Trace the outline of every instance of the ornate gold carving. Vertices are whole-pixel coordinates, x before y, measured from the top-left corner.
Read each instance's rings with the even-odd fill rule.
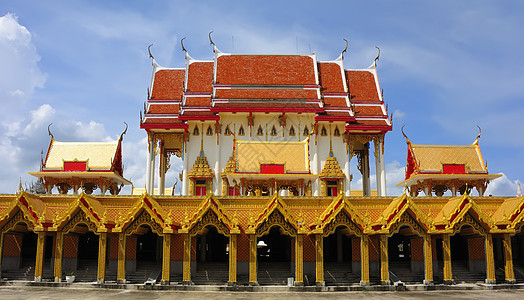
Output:
[[[203,232],[206,226],[211,225],[215,227],[219,233],[228,236],[230,235],[230,230],[224,223],[220,221],[217,215],[213,210],[209,209],[199,220],[189,231],[189,234],[192,236],[199,234]]]
[[[130,235],[134,233],[141,225],[148,225],[154,233],[155,233],[160,236],[164,235],[163,234],[163,230],[161,226],[152,219],[150,214],[146,210],[142,210],[142,211],[127,227],[124,231],[125,236],[126,235]]]
[[[261,236],[265,234],[269,233],[270,228],[276,225],[280,226],[288,235],[292,236],[296,236],[297,232],[294,226],[291,225],[285,218],[279,210],[274,210],[262,224],[257,228],[255,232],[256,236]]]
[[[472,216],[470,212],[467,212],[463,217],[461,221],[455,226],[455,231],[460,231],[461,227],[465,225],[467,225],[471,226],[474,230],[483,235],[487,234],[486,230],[478,220]]]
[[[321,179],[327,178],[338,179],[342,179],[346,178],[346,176],[341,169],[337,159],[333,156],[331,151],[330,156],[330,157],[327,158],[323,168],[320,174],[319,175]]]
[[[195,162],[192,168],[188,173],[188,177],[191,178],[213,178],[214,174],[209,165],[206,157],[203,152],[201,150],[200,154],[195,161]]]
[[[22,222],[26,224],[28,228],[32,231],[34,230],[34,225],[29,221],[28,221],[23,212],[20,208],[9,220],[8,222],[3,225],[0,231],[2,233],[8,232],[9,231],[15,227],[18,223]]]
[[[325,227],[324,226],[323,236],[326,237],[334,233],[337,227],[340,226],[344,226],[348,228],[350,230],[357,235],[361,235],[362,234],[362,230],[355,224],[347,214],[345,211],[340,211],[334,219]]]
[[[63,226],[62,231],[65,234],[69,233],[72,230],[79,224],[83,224],[87,225],[91,232],[97,233],[97,225],[91,221],[91,220],[86,214],[83,210],[79,209],[75,216],[73,217]]]

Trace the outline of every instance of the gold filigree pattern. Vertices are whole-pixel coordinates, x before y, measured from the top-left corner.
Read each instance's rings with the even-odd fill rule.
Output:
[[[296,236],[297,232],[294,226],[291,225],[285,218],[280,211],[274,210],[262,224],[257,228],[255,232],[256,236],[261,236],[269,233],[270,228],[277,225],[283,229],[288,235],[292,236]]]
[[[323,236],[326,237],[334,233],[335,231],[338,226],[344,226],[346,227],[354,233],[359,236],[362,235],[362,231],[351,219],[348,214],[344,211],[340,211],[334,219],[325,227],[323,232]]]
[[[34,227],[32,223],[26,219],[24,214],[23,211],[19,209],[9,220],[6,224],[3,225],[0,231],[2,233],[8,232],[9,231],[15,227],[18,223],[22,222],[26,224],[28,228],[32,231],[34,230]]]
[[[206,157],[203,152],[202,150],[200,154],[195,161],[195,162],[192,168],[188,173],[188,177],[191,178],[213,178],[214,174],[210,167]]]
[[[208,210],[199,220],[189,231],[189,234],[192,236],[200,234],[204,231],[205,227],[211,225],[216,228],[218,232],[226,236],[230,236],[230,230],[224,223],[220,221],[216,213],[212,210]]]
[[[160,236],[164,235],[163,234],[163,230],[161,226],[157,223],[152,220],[150,213],[142,209],[142,212],[128,225],[124,231],[125,236],[126,235],[130,235],[134,233],[140,226],[144,225],[148,225],[154,233],[155,233]]]
[[[467,225],[471,226],[474,230],[483,235],[487,234],[486,230],[478,220],[472,216],[470,212],[467,212],[463,217],[461,221],[454,227],[456,231],[460,231],[460,230],[462,226]]]
[[[90,220],[90,219],[83,210],[79,210],[75,215],[74,217],[73,217],[63,226],[62,231],[66,234],[70,232],[72,230],[79,224],[85,224],[92,232],[97,233],[97,225]]]

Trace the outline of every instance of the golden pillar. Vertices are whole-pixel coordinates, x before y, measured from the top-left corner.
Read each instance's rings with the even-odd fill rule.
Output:
[[[120,283],[125,283],[125,268],[126,242],[126,238],[125,234],[121,233],[120,233],[118,237],[118,257],[117,278],[117,282]]]
[[[321,234],[317,234],[316,236],[315,234],[315,240],[316,262],[316,282],[317,286],[324,286],[325,284],[324,278],[323,251],[323,237]]]
[[[365,286],[370,285],[369,272],[369,236],[367,235],[363,235],[360,237],[361,241],[361,278],[360,285],[364,285]]]
[[[495,271],[494,255],[493,248],[493,243],[492,234],[487,233],[485,237],[485,241],[486,261],[486,277],[487,277],[485,281],[487,284],[496,284]]]
[[[188,232],[184,234],[183,256],[183,283],[186,284],[190,284],[191,282],[191,236]]]
[[[443,234],[442,239],[443,257],[444,263],[443,270],[444,284],[452,284],[453,282],[452,274],[451,255],[450,238],[449,234]]]
[[[388,239],[387,235],[380,235],[379,239],[380,241],[380,249],[381,271],[381,284],[384,285],[389,285],[390,283],[389,276],[388,255]]]
[[[54,281],[57,282],[61,282],[62,265],[63,249],[63,237],[64,233],[62,232],[57,232],[56,235],[55,257],[54,264]]]
[[[37,238],[37,248],[35,266],[35,272],[34,281],[39,282],[41,282],[42,278],[43,268],[43,264],[44,250],[46,233],[42,231],[41,231],[37,233],[38,237]]]
[[[512,284],[516,282],[514,275],[513,266],[512,250],[511,245],[511,238],[509,234],[504,234],[503,237],[504,256],[505,264],[505,279],[507,283],[511,283]]]
[[[231,234],[229,238],[229,280],[227,284],[232,285],[236,284],[237,280],[237,234]]]
[[[252,234],[250,235],[249,236],[249,283],[252,285],[257,285],[257,240],[256,235]]]
[[[2,256],[3,254],[2,252],[3,246],[4,234],[5,236],[4,232],[0,232],[0,279],[1,277]]]
[[[167,286],[170,282],[170,261],[171,261],[170,257],[171,251],[170,252],[171,240],[171,234],[166,233],[163,237],[163,250],[162,271],[162,279],[161,283]]]
[[[432,240],[430,235],[426,234],[423,238],[424,238],[424,253],[425,273],[425,277],[424,284],[429,285],[433,284],[433,266],[432,261],[433,263],[432,250]]]
[[[98,259],[97,282],[97,283],[101,284],[104,283],[105,279],[106,267],[106,260],[107,238],[107,234],[106,232],[102,232],[99,236],[99,240]]]
[[[303,235],[298,233],[295,239],[295,285],[303,285]]]

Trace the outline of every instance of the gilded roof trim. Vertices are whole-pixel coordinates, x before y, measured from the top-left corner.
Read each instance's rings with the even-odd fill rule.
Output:
[[[231,220],[225,212],[222,205],[218,199],[213,195],[209,194],[199,205],[195,211],[190,219],[183,221],[182,225],[182,229],[179,230],[180,233],[187,233],[191,231],[202,219],[205,214],[210,210],[214,212],[218,217],[218,221],[222,223],[230,232],[220,232],[223,234],[228,236],[231,234],[239,234],[240,230],[238,226],[238,220],[235,216]],[[212,224],[220,231],[218,224]]]

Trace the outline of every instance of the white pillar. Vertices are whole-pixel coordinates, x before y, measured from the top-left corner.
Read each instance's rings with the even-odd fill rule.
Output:
[[[215,178],[213,179],[216,183],[214,187],[214,194],[217,195],[223,195],[221,179],[220,175],[221,173],[220,167],[221,157],[221,148],[217,142],[216,148],[216,152],[215,150],[216,156],[215,166],[214,168]]]
[[[166,162],[166,158],[163,145],[162,144],[159,148],[159,175],[158,190],[158,194],[160,195],[164,195],[165,189],[165,174]]]
[[[151,157],[154,156],[154,140],[153,135],[151,132],[148,137],[148,154],[146,164],[146,180],[145,184],[146,190],[147,193],[151,194],[151,168],[152,170],[151,161],[152,161]]]
[[[346,176],[345,183],[345,194],[346,196],[350,196],[351,185],[351,181],[350,166],[349,156],[346,158],[349,159],[345,162],[344,167],[344,171]]]
[[[363,195],[366,196],[371,196],[370,176],[369,157],[369,143],[365,143],[367,144],[364,144],[364,149],[362,152],[362,159],[361,157],[362,164],[361,169],[362,167],[362,177]]]
[[[152,147],[151,146],[150,165],[151,165],[150,170],[150,191],[147,192],[151,195],[155,194],[154,193],[154,189],[155,173],[155,149],[156,147],[154,135],[151,143]]]
[[[315,175],[319,175],[319,171],[318,164],[319,164],[318,159],[318,144],[316,144],[311,148],[313,151],[313,159],[311,163],[311,173]],[[312,195],[314,196],[318,196],[320,195],[318,185],[318,178],[312,181]],[[310,143],[316,143],[311,139],[310,139]]]
[[[189,161],[188,153],[184,151],[186,151],[186,149],[183,149],[182,157],[183,163],[182,183],[182,195],[185,196],[189,195],[189,191],[188,193],[189,187],[188,168],[188,159]]]
[[[382,151],[384,146],[384,142],[383,138],[379,137],[378,140],[378,149],[375,149],[376,165],[376,173],[377,191],[377,195],[380,196],[385,197],[386,195],[386,178],[385,165],[384,152]]]

